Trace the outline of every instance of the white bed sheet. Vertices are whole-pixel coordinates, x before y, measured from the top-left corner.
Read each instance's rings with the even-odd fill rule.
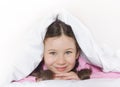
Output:
[[[26,82],[20,83],[16,82],[9,84],[3,87],[120,87],[120,79],[90,79],[88,80],[82,80],[78,81],[72,80],[49,80],[38,82]]]

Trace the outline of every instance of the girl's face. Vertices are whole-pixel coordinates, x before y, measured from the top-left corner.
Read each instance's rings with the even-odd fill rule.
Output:
[[[44,47],[45,45],[44,50],[44,60],[45,64],[49,70],[53,71],[55,73],[61,73],[61,72],[63,73],[68,72],[74,68],[76,61],[76,60],[78,57],[77,55],[75,42],[73,38],[63,35],[59,37],[56,37],[48,38],[45,40]]]

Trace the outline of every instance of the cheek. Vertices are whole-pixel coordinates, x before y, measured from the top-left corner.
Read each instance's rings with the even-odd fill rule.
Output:
[[[76,62],[76,58],[77,59],[75,55],[74,55],[70,57],[69,57],[67,61],[70,62],[68,63],[74,66]]]
[[[54,64],[54,62],[53,58],[47,57],[45,57],[44,60],[46,66],[50,66],[50,65]]]
[[[76,63],[76,61],[77,60],[73,59],[70,61],[69,62],[71,69],[73,69]]]

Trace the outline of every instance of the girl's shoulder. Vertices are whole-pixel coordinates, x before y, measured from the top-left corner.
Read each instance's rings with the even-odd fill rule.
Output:
[[[14,81],[15,82],[36,82],[36,77],[32,76],[28,76],[20,80]]]
[[[80,56],[78,60],[79,61],[79,65],[77,70],[86,69],[84,68],[90,69],[91,64],[90,66],[88,62],[84,57],[82,57]]]

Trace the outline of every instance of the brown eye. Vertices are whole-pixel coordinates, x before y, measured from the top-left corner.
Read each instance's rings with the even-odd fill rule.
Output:
[[[51,52],[48,54],[55,55],[56,55],[56,52]]]

